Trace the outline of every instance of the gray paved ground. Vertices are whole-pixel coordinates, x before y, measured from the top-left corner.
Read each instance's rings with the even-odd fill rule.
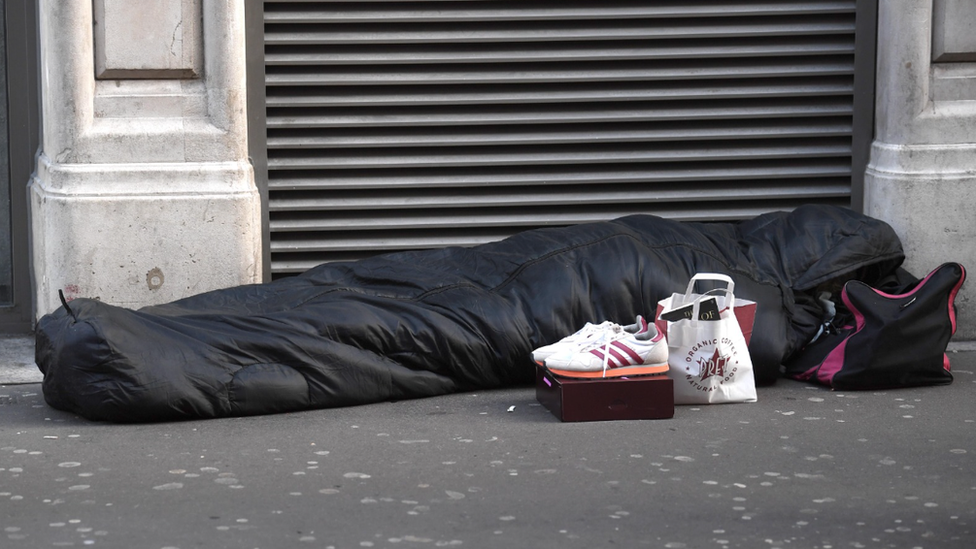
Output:
[[[116,425],[90,422],[47,407],[38,383],[0,385],[0,547],[9,549],[70,546],[170,548],[212,547],[461,548],[559,547],[752,548],[974,548],[976,540],[976,351],[952,352],[956,381],[948,387],[872,392],[835,392],[787,380],[761,390],[758,404],[679,408],[672,420],[562,424],[536,402],[531,387],[358,407],[246,418],[145,425]]]

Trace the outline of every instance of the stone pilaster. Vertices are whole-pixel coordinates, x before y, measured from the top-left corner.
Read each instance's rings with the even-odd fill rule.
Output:
[[[90,297],[129,307],[166,302],[211,289],[261,281],[261,203],[247,155],[244,0],[104,0],[86,1],[40,0],[39,16],[42,86],[43,144],[30,190],[34,267],[38,317],[57,308],[59,288],[69,297]]]

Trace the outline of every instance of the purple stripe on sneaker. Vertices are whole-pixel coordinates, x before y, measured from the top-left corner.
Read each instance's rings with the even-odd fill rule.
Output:
[[[616,368],[630,365],[630,363],[627,356],[619,351],[615,348],[611,348],[609,352],[612,358],[607,364],[612,368]]]
[[[643,362],[643,360],[638,353],[629,347],[624,344],[616,341],[612,343],[613,347],[622,351],[630,358],[629,364],[635,364]]]
[[[624,361],[622,356],[613,349],[609,349],[609,357],[606,359],[608,368],[616,368],[621,366]],[[596,356],[599,360],[603,361],[604,359],[603,346],[599,349],[593,349],[589,351],[592,355]]]

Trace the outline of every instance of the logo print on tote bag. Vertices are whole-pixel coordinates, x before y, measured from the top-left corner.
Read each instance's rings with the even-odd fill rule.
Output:
[[[700,378],[703,381],[713,376],[724,377],[726,366],[730,357],[720,355],[718,348],[712,356],[707,360],[702,357],[698,358],[701,373]]]
[[[737,354],[734,342],[728,338],[722,338],[720,347],[717,340],[710,340],[702,341],[695,345],[685,358],[686,363],[697,364],[699,372],[697,376],[690,374],[686,374],[686,379],[695,390],[702,391],[713,391],[719,385],[732,380],[738,370],[738,361],[733,359]],[[722,348],[727,350],[729,354],[722,354]],[[686,371],[691,371],[690,367],[686,367]],[[711,355],[706,354],[710,350],[712,351]]]

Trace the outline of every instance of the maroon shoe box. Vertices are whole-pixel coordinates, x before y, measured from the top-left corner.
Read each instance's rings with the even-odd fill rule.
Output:
[[[674,393],[672,380],[665,375],[641,376],[625,378],[593,379],[573,379],[554,375],[542,366],[536,366],[536,399],[563,422],[599,421],[645,419],[668,419],[674,417]]]

